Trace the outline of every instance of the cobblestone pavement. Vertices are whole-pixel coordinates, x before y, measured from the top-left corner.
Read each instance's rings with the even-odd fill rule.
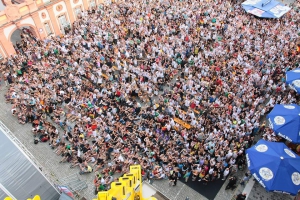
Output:
[[[248,198],[248,200],[292,200],[293,198],[292,196],[285,194],[270,192],[266,192],[266,191],[261,185],[256,182],[253,187]],[[284,184],[284,183],[285,182],[281,183]]]
[[[283,194],[278,193],[268,192],[259,184],[255,182],[253,187],[250,186],[251,192],[245,191],[245,187],[247,187],[247,184],[244,186],[237,184],[237,187],[233,190],[225,190],[228,180],[224,182],[222,187],[214,199],[215,200],[234,200],[237,194],[244,193],[248,193],[248,200],[291,200],[294,198],[289,195]],[[164,195],[171,200],[185,200],[188,196],[188,200],[209,200],[194,190],[190,188],[183,183],[179,181],[177,182],[177,186],[169,186],[168,181],[164,180],[159,180],[157,181],[153,181],[151,184],[155,189]],[[230,174],[239,177],[238,183],[245,172],[245,171],[239,171],[235,174]]]
[[[147,198],[150,197],[146,194],[144,193],[149,193],[149,189],[151,191],[155,191],[153,192],[155,193],[150,196],[154,197],[159,200],[169,200],[169,198],[168,198],[164,195],[158,191],[150,184],[146,181],[144,181],[143,186],[143,197]],[[146,190],[148,191],[145,191]]]
[[[151,185],[158,191],[167,197],[168,199],[173,200],[185,200],[188,196],[189,200],[207,200],[207,198],[206,198],[200,194],[183,183],[179,181],[177,181],[177,185],[175,186],[169,186],[168,181],[166,180],[156,180],[152,182],[151,181]]]

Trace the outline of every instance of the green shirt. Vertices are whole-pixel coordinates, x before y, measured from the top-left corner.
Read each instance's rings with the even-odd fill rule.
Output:
[[[105,188],[102,184],[98,187],[98,191],[104,191],[105,189]]]
[[[176,61],[179,65],[180,64],[182,63],[182,59],[181,58],[177,58]]]

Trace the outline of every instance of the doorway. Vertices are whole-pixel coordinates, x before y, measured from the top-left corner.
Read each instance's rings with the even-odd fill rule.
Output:
[[[17,52],[22,48],[26,47],[26,44],[29,42],[36,42],[37,40],[36,33],[33,27],[28,26],[24,26],[15,30],[12,34],[10,38],[10,42],[11,41],[14,48]]]

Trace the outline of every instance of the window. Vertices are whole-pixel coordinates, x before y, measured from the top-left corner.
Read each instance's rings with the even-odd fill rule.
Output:
[[[51,0],[43,0],[44,5],[45,4],[47,4],[51,3]]]
[[[48,36],[52,34],[52,30],[48,22],[44,23],[44,25],[46,32]]]
[[[104,0],[104,4],[109,5],[112,3],[112,0]]]
[[[92,8],[96,6],[96,4],[95,0],[90,0],[89,4],[90,8]]]
[[[80,15],[82,11],[80,6],[78,7],[76,7],[75,10],[75,15],[77,19],[78,15]]]
[[[64,30],[64,28],[69,26],[69,22],[67,20],[65,15],[62,15],[58,17],[58,19],[60,26],[61,30]]]
[[[0,46],[0,61],[4,59],[6,56],[6,55],[1,45]]]

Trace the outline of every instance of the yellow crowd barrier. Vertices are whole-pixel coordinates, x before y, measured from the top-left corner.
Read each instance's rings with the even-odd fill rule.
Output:
[[[93,199],[96,200],[156,200],[156,198],[152,197],[147,198],[143,198],[142,193],[142,185],[141,166],[139,165],[132,165],[134,166],[130,166],[130,172],[129,174],[125,174],[122,178],[119,178],[119,182],[115,182],[111,184],[111,189],[107,191],[101,192],[98,193],[97,199]]]

